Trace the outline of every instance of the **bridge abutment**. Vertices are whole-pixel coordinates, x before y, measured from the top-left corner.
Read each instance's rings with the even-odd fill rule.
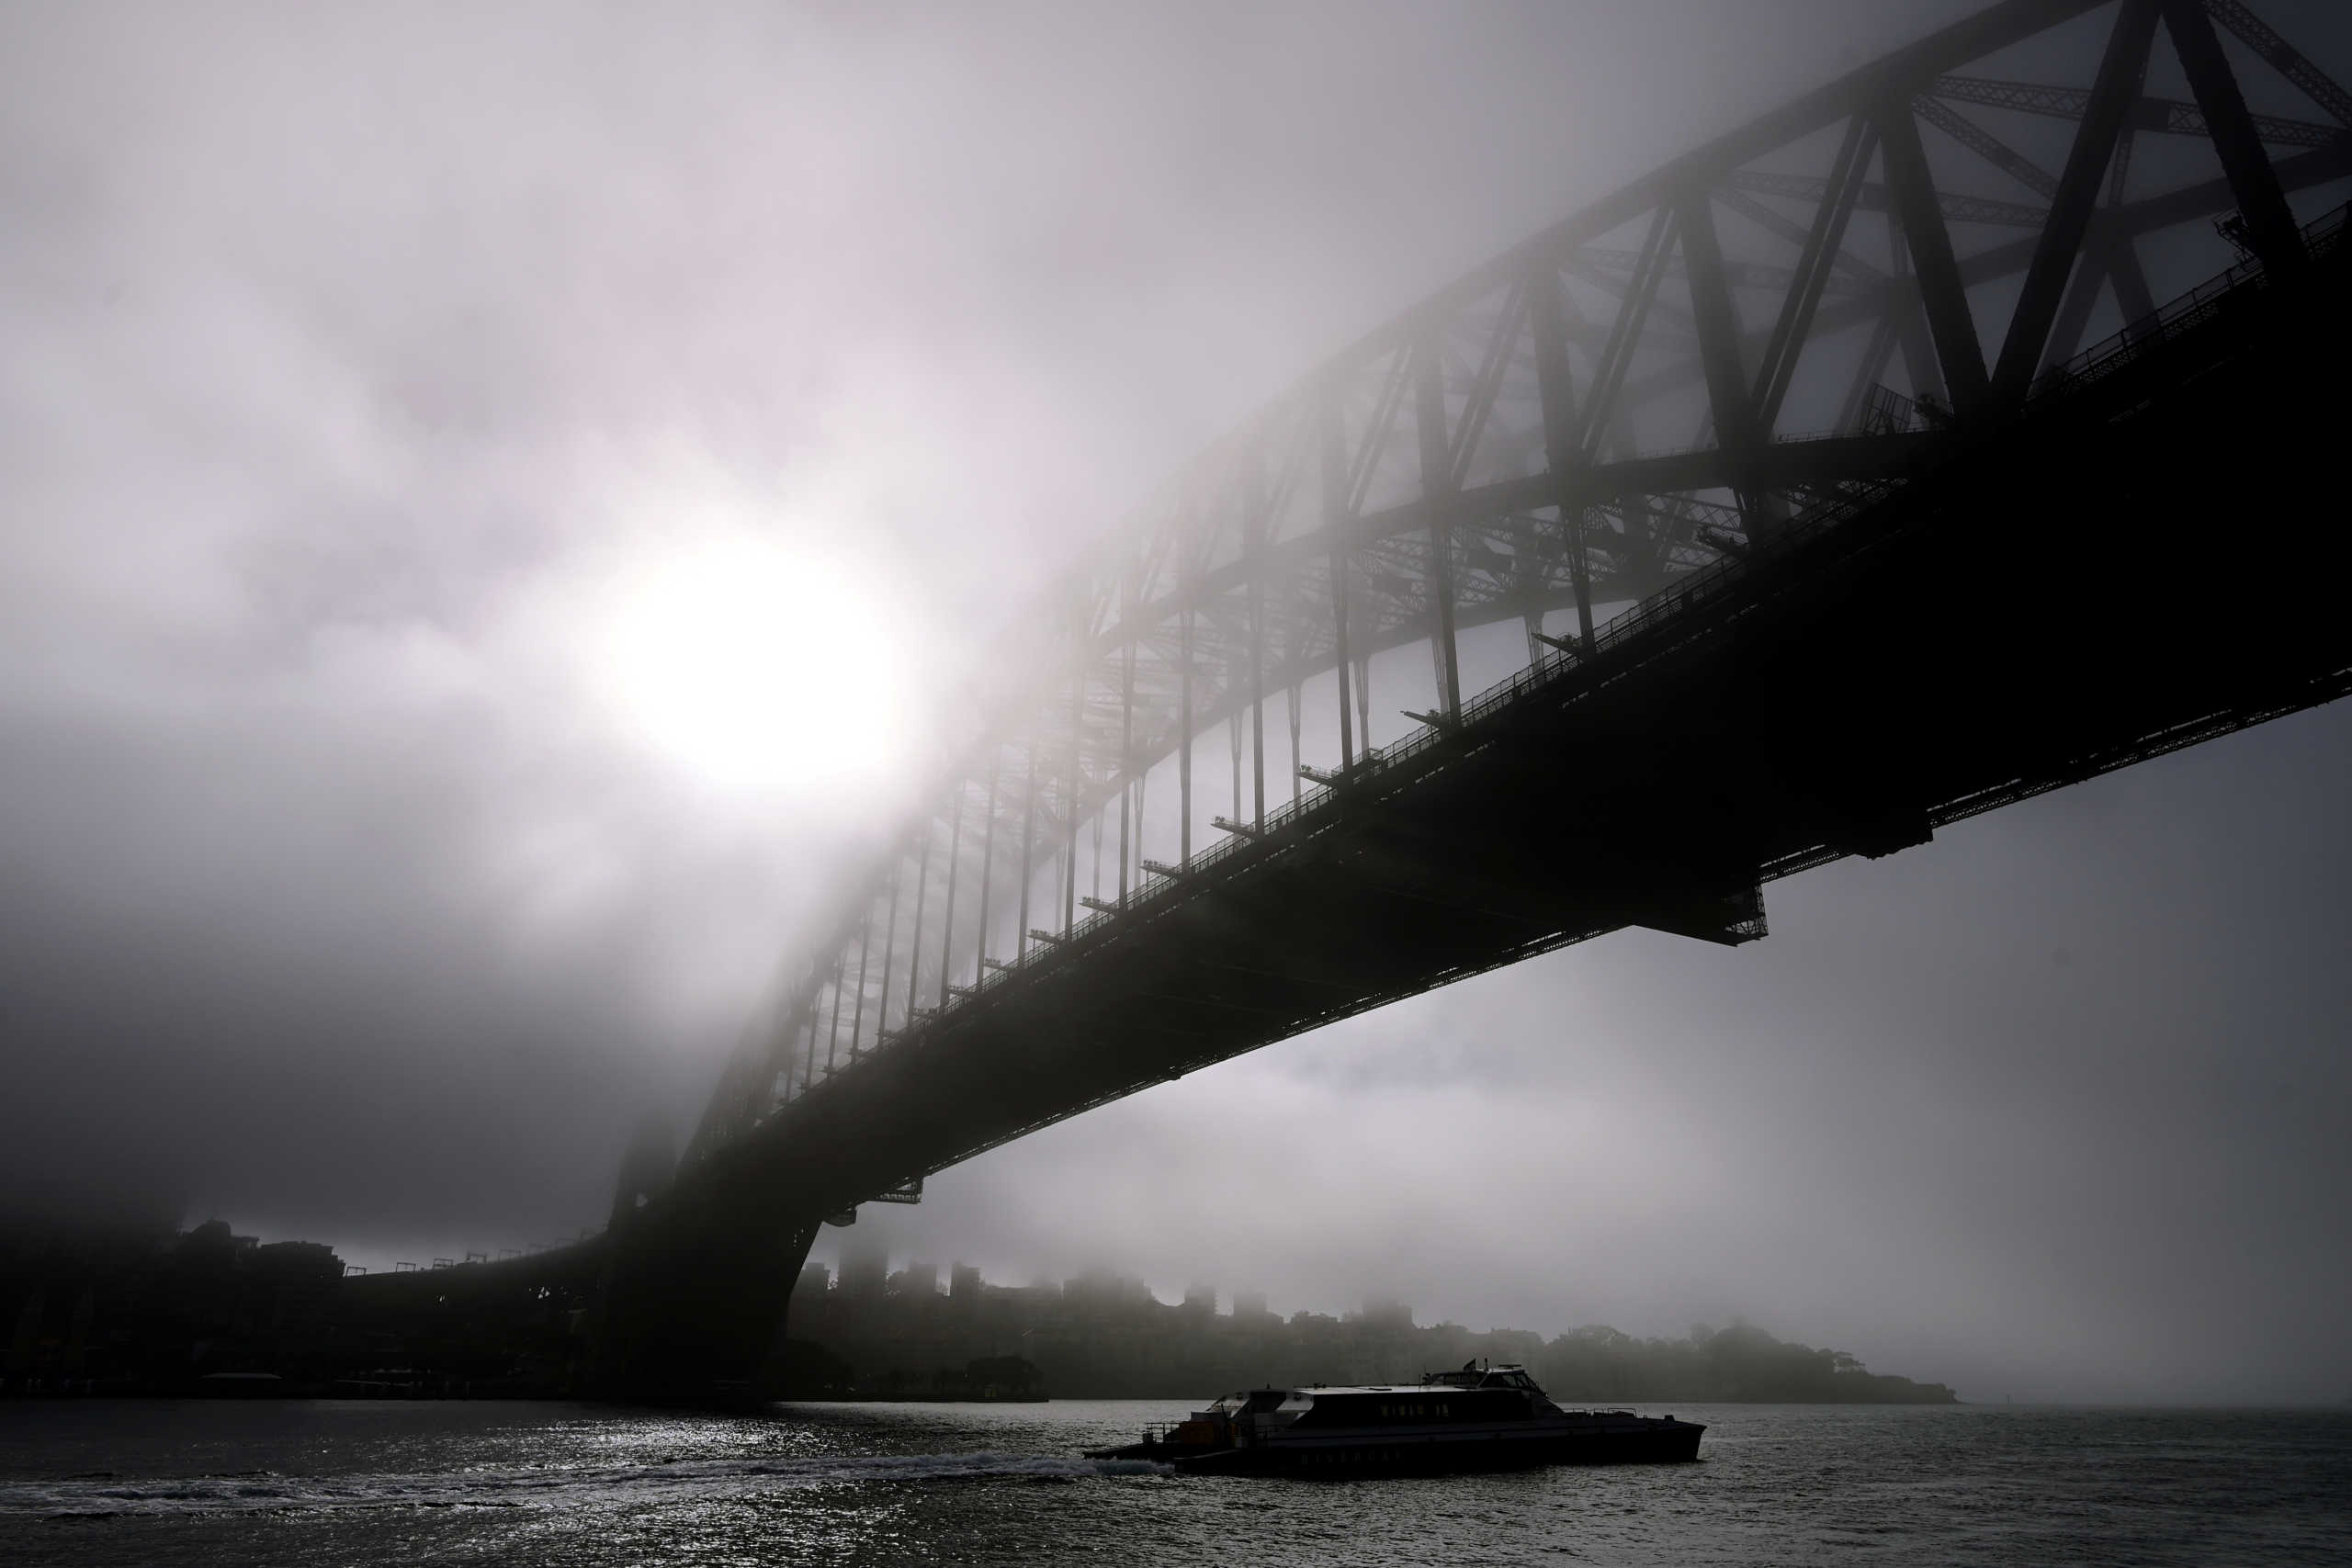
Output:
[[[689,1198],[671,1190],[668,1159],[652,1159],[641,1141],[624,1166],[606,1243],[587,1392],[595,1397],[628,1402],[703,1406],[751,1404],[780,1394],[787,1303],[820,1222],[740,1182],[699,1189]]]

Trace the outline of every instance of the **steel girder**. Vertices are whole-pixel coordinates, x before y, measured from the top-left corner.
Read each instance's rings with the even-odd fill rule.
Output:
[[[980,705],[932,806],[893,842],[729,1065],[695,1141],[699,1156],[747,1136],[785,1100],[894,1047],[1092,925],[1120,919],[1150,881],[1185,877],[1216,840],[1249,838],[1312,776],[1335,781],[1376,760],[1372,721],[1412,702],[1416,718],[1442,730],[1458,709],[1463,634],[1517,621],[1533,666],[1589,649],[1601,607],[1646,600],[1821,506],[1894,485],[2026,398],[2032,378],[2075,351],[2106,279],[2127,319],[2145,310],[2144,265],[2170,243],[2192,268],[2220,243],[2203,226],[2238,209],[2278,254],[2285,200],[2352,175],[2351,98],[2236,0],[2006,0],[1678,159],[1513,248],[1351,345],[1178,472],[1066,577],[999,653],[1000,696]],[[2203,166],[2168,187],[2123,198],[2122,152],[2135,130],[2204,141]],[[2231,34],[2332,123],[2249,112],[2210,23]],[[2195,104],[2142,96],[2146,60],[2169,40],[2189,68]],[[2052,118],[2075,123],[2057,174],[2022,150]],[[2092,10],[2106,13],[2091,48],[2077,49],[2044,36]],[[1425,681],[1375,658],[1417,644],[1431,649]],[[2040,81],[2007,80],[2027,57]]]

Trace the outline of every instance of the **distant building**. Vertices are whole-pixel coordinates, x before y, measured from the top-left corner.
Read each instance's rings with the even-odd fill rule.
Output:
[[[951,1266],[949,1295],[959,1310],[976,1309],[982,1296],[983,1283],[978,1267],[957,1262]]]
[[[1217,1292],[1214,1285],[1195,1284],[1188,1287],[1183,1298],[1183,1309],[1189,1317],[1203,1319],[1215,1316],[1216,1312]]]
[[[865,1300],[880,1297],[885,1293],[888,1274],[888,1251],[877,1244],[854,1239],[844,1244],[839,1265],[838,1293],[847,1300]]]
[[[1075,1315],[1091,1317],[1116,1315],[1156,1304],[1148,1286],[1139,1279],[1115,1275],[1105,1269],[1097,1269],[1065,1280],[1062,1292],[1065,1305]]]
[[[829,1290],[830,1271],[825,1264],[811,1262],[805,1265],[801,1270],[794,1291],[795,1301],[804,1303],[822,1299]]]
[[[1273,1315],[1269,1312],[1267,1297],[1263,1292],[1237,1292],[1233,1299],[1233,1315],[1238,1323],[1256,1324]]]

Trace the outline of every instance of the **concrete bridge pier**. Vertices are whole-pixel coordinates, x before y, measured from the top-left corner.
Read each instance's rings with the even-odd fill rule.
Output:
[[[691,1197],[670,1190],[667,1154],[641,1138],[626,1160],[606,1238],[604,1278],[592,1330],[594,1348],[588,1393],[598,1399],[701,1406],[752,1404],[780,1395],[786,1306],[820,1222],[749,1183],[699,1184]]]

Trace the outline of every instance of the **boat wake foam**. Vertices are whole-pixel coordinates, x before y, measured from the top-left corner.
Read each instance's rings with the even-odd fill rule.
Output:
[[[1169,1474],[1171,1467],[1148,1461],[1078,1459],[983,1451],[971,1453],[686,1461],[631,1466],[571,1466],[408,1475],[282,1476],[265,1472],[175,1478],[62,1479],[0,1483],[0,1516],[65,1518],[371,1507],[548,1507],[579,1506],[603,1495],[650,1500],[829,1484],[1018,1479],[1072,1481],[1107,1476]]]

